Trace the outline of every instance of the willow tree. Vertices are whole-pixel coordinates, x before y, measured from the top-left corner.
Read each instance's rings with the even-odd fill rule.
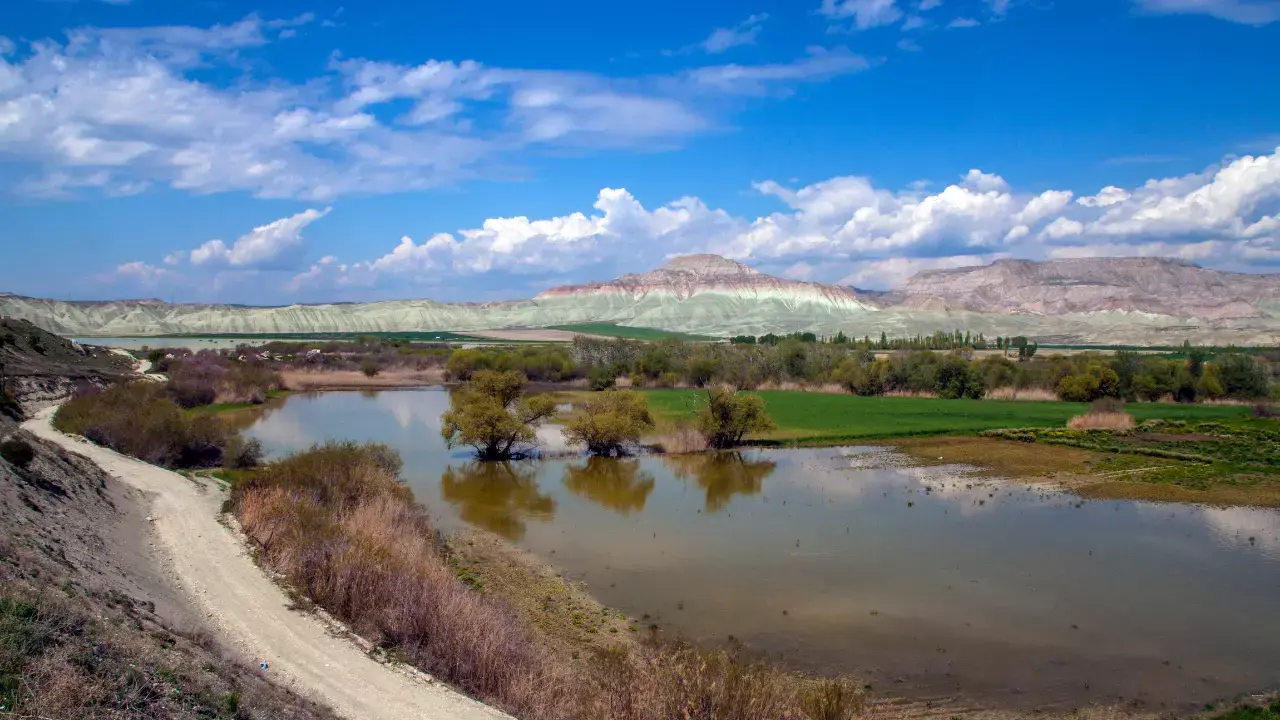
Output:
[[[731,448],[741,444],[747,434],[772,430],[776,426],[766,411],[764,401],[759,395],[740,393],[728,388],[717,387],[707,390],[707,404],[700,409],[697,422],[699,431],[706,437],[710,448]]]
[[[562,431],[567,442],[585,445],[592,455],[622,455],[639,444],[643,434],[654,427],[645,398],[642,394],[632,391],[606,390],[585,401],[575,415],[569,419]]]
[[[537,426],[555,413],[556,405],[553,399],[546,395],[525,396],[523,392],[526,380],[523,374],[515,371],[476,371],[469,384],[451,394],[450,409],[443,414],[441,433],[449,447],[465,445],[475,448],[477,457],[483,461],[505,460],[526,456],[534,441]]]

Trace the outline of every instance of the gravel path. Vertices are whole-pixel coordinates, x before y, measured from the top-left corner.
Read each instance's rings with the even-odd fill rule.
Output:
[[[159,554],[209,628],[219,633],[223,642],[254,663],[269,662],[268,678],[331,707],[338,713],[354,720],[493,720],[510,717],[462,695],[409,668],[379,663],[366,655],[355,642],[336,633],[317,617],[290,609],[286,594],[252,561],[241,539],[217,520],[225,492],[213,483],[201,483],[59,432],[50,425],[55,408],[49,408],[22,425],[26,430],[91,459],[108,473],[149,496],[152,530]]]

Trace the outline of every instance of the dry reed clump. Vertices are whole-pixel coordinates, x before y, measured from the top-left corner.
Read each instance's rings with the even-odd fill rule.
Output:
[[[1045,401],[1057,401],[1058,397],[1053,391],[1042,388],[1017,388],[1009,386],[988,389],[984,399],[995,400]]]
[[[1122,412],[1091,412],[1071,418],[1067,424],[1068,428],[1079,430],[1097,429],[1114,430],[1126,430],[1135,428],[1134,418],[1129,414]]]
[[[445,380],[444,370],[435,366],[422,369],[382,368],[377,375],[371,377],[360,371],[324,369],[310,370],[285,370],[282,374],[283,382],[287,387],[302,391],[324,389],[334,389],[411,387],[442,384]]]
[[[672,431],[659,438],[656,445],[661,452],[667,454],[683,454],[699,452],[706,450],[708,446],[707,438],[697,429],[686,422],[679,422]]]
[[[1124,401],[1109,397],[1096,400],[1092,403],[1088,412],[1082,415],[1071,418],[1068,422],[1068,428],[1080,430],[1096,429],[1109,430],[1130,430],[1136,426],[1133,417],[1124,410]]]
[[[647,648],[636,654],[613,650],[599,655],[594,666],[592,704],[585,716],[623,720],[654,720],[705,718],[723,720],[853,720],[865,707],[865,692],[859,684],[847,678],[802,678],[749,656],[735,643],[722,650],[707,651],[682,643]]]
[[[260,545],[264,561],[305,593],[308,598],[352,626],[355,631],[470,694],[520,716],[534,718],[563,716],[571,685],[560,680],[564,670],[541,653],[509,609],[464,585],[444,559],[427,513],[396,478],[400,458],[385,446],[330,443],[275,463],[240,487],[233,502],[246,533]]]
[[[911,398],[927,398],[936,399],[940,397],[936,392],[916,390],[889,390],[882,395],[885,397]]]

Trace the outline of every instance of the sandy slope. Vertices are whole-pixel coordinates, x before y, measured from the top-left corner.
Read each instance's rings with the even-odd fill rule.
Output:
[[[91,444],[79,438],[60,433],[51,426],[53,407],[23,424],[26,430],[89,458],[107,472],[149,495],[157,548],[207,624],[252,662],[269,661],[269,676],[286,687],[327,704],[346,717],[363,720],[492,720],[509,717],[406,669],[381,664],[368,657],[353,641],[336,636],[314,617],[290,609],[286,595],[253,563],[240,539],[217,520],[224,492],[211,484],[199,484],[180,475]]]

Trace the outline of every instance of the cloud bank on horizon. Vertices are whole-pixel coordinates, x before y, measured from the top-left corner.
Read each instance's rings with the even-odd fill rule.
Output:
[[[403,231],[376,241],[382,249],[312,249],[307,232],[343,215],[348,198],[428,192],[481,180],[527,179],[530,161],[601,153],[675,151],[700,137],[730,134],[741,116],[821,84],[878,70],[887,58],[850,51],[849,34],[894,31],[898,49],[918,56],[925,32],[946,33],[1003,22],[1021,4],[1015,0],[815,0],[809,12],[826,30],[782,61],[734,62],[721,57],[755,47],[782,19],[749,11],[659,55],[683,59],[680,67],[631,72],[533,69],[467,59],[377,60],[332,51],[320,74],[277,75],[253,53],[297,41],[301,31],[339,24],[310,12],[286,18],[248,17],[207,25],[80,26],[55,39],[0,38],[0,163],[8,172],[7,203],[52,205],[169,193],[237,195],[247,203],[306,205],[266,223],[256,211],[237,240],[212,238],[102,268],[95,278],[118,293],[199,289],[234,300],[238,287],[270,285],[278,299],[360,299],[427,294],[465,300],[473,279],[484,276],[517,297],[547,286],[648,269],[675,255],[711,251],[793,278],[875,288],[892,287],[919,270],[980,264],[1007,257],[1038,259],[1113,256],[1170,256],[1234,271],[1280,271],[1280,151],[1225,156],[1212,167],[1090,190],[1014,188],[994,167],[970,170],[933,191],[927,182],[889,188],[855,173],[808,184],[774,179],[750,183],[755,201],[778,209],[761,215],[711,206],[690,186],[659,198],[609,186],[577,203],[580,211],[557,215],[518,207],[463,229],[424,226],[422,218],[405,217]],[[1255,29],[1280,22],[1280,3],[1273,0],[1131,0],[1131,11],[1142,17],[1196,17]]]
[[[327,255],[287,280],[290,292],[374,289],[387,282],[446,277],[458,280],[493,272],[549,281],[617,263],[641,271],[680,254],[713,253],[773,269],[788,277],[872,288],[894,287],[919,270],[962,267],[1010,257],[1045,259],[1133,256],[1172,257],[1234,270],[1280,271],[1280,148],[1270,155],[1239,157],[1199,173],[1150,180],[1135,188],[1103,187],[1092,195],[1077,196],[1067,189],[1028,193],[1012,189],[1002,177],[975,169],[937,193],[877,188],[865,177],[846,176],[795,189],[770,181],[755,184],[755,191],[778,199],[786,209],[750,220],[687,196],[649,210],[627,189],[603,188],[593,204],[594,212],[533,219],[522,216],[486,219],[480,227],[433,234],[418,242],[407,235],[379,257],[349,260]],[[214,239],[188,253],[192,267],[218,261],[230,266],[268,267],[301,245],[301,230],[330,211],[311,209],[257,228],[230,247]],[[122,275],[156,279],[171,271],[133,261],[117,268]],[[167,265],[181,265],[181,251],[167,257]]]

